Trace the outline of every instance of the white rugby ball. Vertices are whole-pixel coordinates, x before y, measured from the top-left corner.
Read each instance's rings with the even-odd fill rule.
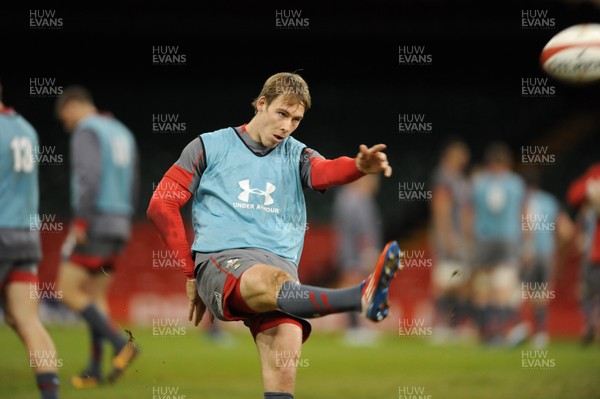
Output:
[[[600,81],[600,24],[590,23],[585,23],[569,27],[559,32],[549,40],[541,52],[540,59],[542,68],[550,77],[566,83],[577,84],[588,84]]]

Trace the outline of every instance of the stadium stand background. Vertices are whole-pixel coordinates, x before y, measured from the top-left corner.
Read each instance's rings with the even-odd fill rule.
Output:
[[[250,103],[266,77],[275,72],[299,70],[309,83],[314,103],[296,137],[326,156],[355,155],[359,143],[386,142],[394,175],[382,185],[378,198],[384,210],[385,239],[398,239],[415,248],[424,248],[428,216],[427,203],[398,201],[398,181],[427,181],[437,157],[436,148],[447,135],[461,135],[472,147],[474,162],[479,161],[486,143],[499,138],[510,144],[518,156],[521,145],[548,145],[558,162],[543,169],[543,185],[563,202],[569,182],[597,159],[600,137],[600,93],[597,87],[573,87],[550,81],[559,94],[553,98],[521,98],[521,78],[543,78],[537,57],[545,42],[558,30],[582,21],[599,20],[600,9],[587,2],[537,2],[487,11],[484,4],[472,2],[406,2],[400,7],[378,0],[367,7],[341,2],[302,8],[302,14],[310,20],[309,30],[276,30],[273,21],[278,2],[258,8],[248,4],[231,7],[212,5],[166,6],[159,2],[129,2],[121,6],[57,11],[66,23],[63,29],[43,32],[27,29],[26,10],[6,10],[0,29],[20,32],[18,41],[5,42],[5,53],[14,55],[0,70],[5,102],[23,114],[38,129],[41,145],[52,146],[66,158],[64,164],[40,168],[41,213],[54,214],[65,221],[69,218],[68,137],[53,115],[54,98],[32,98],[28,91],[30,77],[54,77],[58,85],[82,84],[90,88],[99,107],[115,114],[137,134],[142,156],[141,196],[137,214],[136,241],[128,250],[128,270],[138,270],[136,277],[115,285],[113,309],[123,320],[131,320],[131,292],[146,290],[148,295],[179,293],[181,277],[177,272],[156,274],[151,267],[152,251],[161,248],[144,216],[154,186],[187,143],[199,133],[248,121],[252,114]],[[307,193],[309,223],[307,242],[301,270],[306,280],[326,282],[331,278],[331,237],[329,228],[332,194]],[[408,310],[428,300],[428,272],[415,270],[399,280],[396,295]],[[573,256],[559,304],[573,325],[559,329],[555,318],[551,325],[554,331],[575,335],[578,321],[575,287],[577,259]],[[546,9],[558,24],[555,30],[524,30],[520,24],[520,11],[524,9]],[[424,113],[434,128],[430,134],[404,135],[398,132],[398,113]],[[398,65],[398,45],[422,45],[434,57],[430,66],[415,67]],[[44,234],[45,259],[41,266],[43,279],[53,280],[62,234]],[[152,65],[152,46],[177,45],[188,60],[181,66]],[[185,134],[152,133],[152,114],[174,113],[188,126]]]

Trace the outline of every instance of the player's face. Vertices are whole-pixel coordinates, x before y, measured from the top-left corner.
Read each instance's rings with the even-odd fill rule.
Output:
[[[291,134],[297,129],[304,115],[305,107],[300,104],[287,104],[283,96],[279,96],[269,104],[266,104],[266,100],[262,96],[257,102],[257,109],[259,114],[260,128],[258,131],[260,142],[268,148],[273,148]]]
[[[465,168],[469,161],[470,155],[468,150],[463,146],[459,146],[455,148],[453,156],[454,158],[454,162],[459,170],[463,170]]]
[[[59,114],[59,118],[63,125],[66,131],[70,132],[74,130],[79,120],[77,109],[77,104],[73,102],[67,102],[60,110]]]

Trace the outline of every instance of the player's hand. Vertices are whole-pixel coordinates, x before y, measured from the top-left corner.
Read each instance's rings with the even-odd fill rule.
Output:
[[[187,280],[186,285],[186,293],[189,301],[188,316],[188,320],[194,322],[194,326],[198,326],[203,317],[206,310],[206,306],[202,300],[199,296],[197,289],[196,280]],[[211,323],[214,321],[214,316],[209,311]]]
[[[363,144],[359,145],[359,152],[356,158],[356,166],[359,171],[366,174],[371,174],[383,172],[385,177],[390,177],[392,173],[392,169],[388,162],[386,154],[382,152],[388,147],[384,144],[379,144],[375,145],[370,148]]]

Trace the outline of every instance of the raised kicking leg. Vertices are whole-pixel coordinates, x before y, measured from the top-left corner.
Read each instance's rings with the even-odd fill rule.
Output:
[[[389,313],[388,292],[389,286],[396,272],[401,267],[399,246],[395,241],[387,244],[379,257],[374,271],[360,284],[349,288],[329,289],[300,284],[292,276],[278,268],[270,265],[260,264],[255,265],[242,274],[240,282],[240,290],[242,297],[250,309],[260,313],[278,310],[303,318],[311,318],[323,316],[328,314],[352,311],[360,311],[364,316],[373,321],[382,321]]]

